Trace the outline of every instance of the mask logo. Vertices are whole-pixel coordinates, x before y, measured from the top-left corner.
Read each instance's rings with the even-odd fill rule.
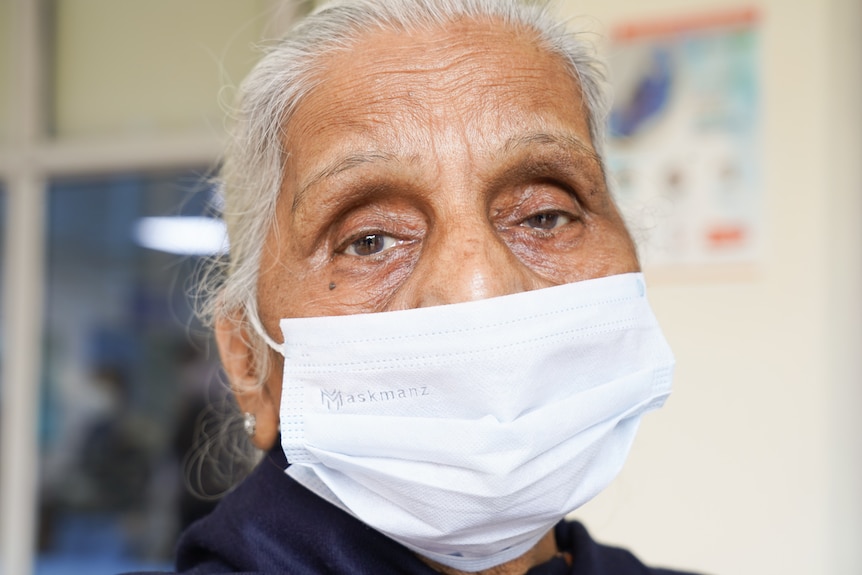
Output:
[[[343,404],[343,398],[340,390],[329,390],[331,391],[321,390],[321,400],[324,406],[328,410],[332,410],[333,408],[337,410],[341,408]]]
[[[340,390],[336,389],[328,390],[321,390],[321,402],[326,411],[339,410],[346,404],[373,403],[415,398],[432,395],[427,386],[420,387],[399,388],[387,390],[376,390],[378,391],[367,390],[364,392],[345,394]]]

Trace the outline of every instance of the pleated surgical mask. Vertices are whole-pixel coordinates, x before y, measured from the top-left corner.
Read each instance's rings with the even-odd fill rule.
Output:
[[[285,342],[277,348],[285,357],[280,416],[281,443],[289,464],[287,474],[321,497],[425,557],[459,570],[478,571],[509,561],[530,550],[560,519],[602,491],[621,470],[643,413],[662,405],[670,392],[674,359],[647,302],[642,274],[629,273],[466,303],[401,311],[343,316],[285,319],[280,322]]]

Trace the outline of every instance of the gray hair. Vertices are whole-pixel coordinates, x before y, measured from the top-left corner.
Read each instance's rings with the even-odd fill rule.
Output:
[[[546,5],[515,0],[337,0],[318,9],[301,21],[284,39],[269,50],[240,86],[234,127],[218,180],[222,196],[222,214],[227,226],[230,243],[229,260],[209,275],[218,283],[211,291],[203,313],[211,321],[233,318],[243,326],[258,326],[257,284],[262,248],[273,219],[283,175],[284,158],[291,152],[284,147],[283,135],[297,105],[319,82],[315,74],[324,55],[349,48],[358,40],[376,30],[436,29],[458,20],[497,21],[509,27],[532,32],[540,46],[561,58],[579,84],[594,148],[601,155],[604,139],[604,127],[608,104],[604,89],[604,70],[595,55],[593,46],[569,30],[550,15]],[[256,356],[258,381],[262,383],[268,372],[268,354],[261,338],[246,330]]]

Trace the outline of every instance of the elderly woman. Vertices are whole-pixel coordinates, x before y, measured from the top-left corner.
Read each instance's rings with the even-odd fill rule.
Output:
[[[230,261],[211,310],[222,360],[253,444],[267,453],[251,475],[181,538],[177,562],[181,572],[349,573],[654,574],[626,551],[595,544],[581,525],[562,518],[604,488],[620,470],[643,412],[661,405],[669,392],[673,359],[649,309],[633,243],[607,189],[600,153],[605,109],[600,70],[588,47],[534,5],[508,0],[356,0],[325,7],[310,16],[260,62],[242,86],[236,129],[222,172],[224,211],[231,239]]]

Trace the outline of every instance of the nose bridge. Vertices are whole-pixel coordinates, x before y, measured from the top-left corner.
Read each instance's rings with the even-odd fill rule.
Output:
[[[529,289],[526,271],[521,263],[495,233],[489,222],[479,222],[461,221],[457,227],[449,227],[432,240],[423,259],[424,269],[415,287],[417,296],[416,307],[423,307],[471,301],[515,293]]]

